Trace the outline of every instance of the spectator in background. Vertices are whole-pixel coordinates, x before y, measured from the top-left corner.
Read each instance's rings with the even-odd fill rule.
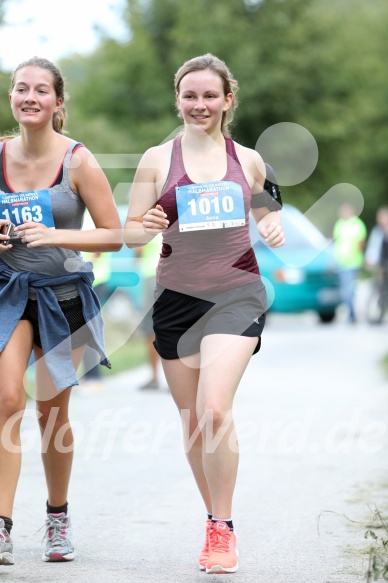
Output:
[[[341,291],[342,298],[347,307],[348,313],[348,320],[351,324],[356,322],[356,318],[354,302],[355,294],[355,285],[364,260],[363,255],[367,233],[366,227],[363,221],[356,215],[354,207],[350,203],[346,203],[340,206],[339,217],[334,226],[333,234],[335,254],[339,271]]]
[[[108,300],[108,292],[107,283],[111,274],[110,265],[110,253],[92,252],[85,252],[83,255],[85,261],[89,261],[93,263],[94,280],[93,287],[99,300],[102,305]],[[84,353],[83,360],[83,381],[86,381],[88,389],[92,391],[99,391],[103,389],[102,378],[102,374],[98,354],[91,347],[87,346]]]
[[[369,236],[365,253],[365,267],[370,270],[374,270],[380,267],[388,267],[388,206],[384,206],[379,208],[376,214],[376,224],[373,228]]]
[[[159,389],[159,371],[158,373],[160,359],[153,343],[155,338],[152,317],[152,312],[154,301],[154,294],[156,283],[156,270],[160,255],[162,240],[161,235],[158,235],[145,246],[136,249],[136,255],[138,259],[142,288],[142,310],[148,310],[141,323],[140,327],[145,337],[147,352],[147,357],[151,370],[151,378],[139,388],[142,389]]]

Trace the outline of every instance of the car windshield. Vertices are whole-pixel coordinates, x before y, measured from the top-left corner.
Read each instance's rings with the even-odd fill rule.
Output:
[[[286,238],[286,242],[284,246],[277,248],[267,248],[263,240],[259,235],[253,220],[251,224],[251,239],[255,247],[265,249],[277,257],[289,266],[298,267],[304,267],[312,262],[323,252],[327,251],[331,246],[331,241],[325,237],[319,229],[300,211],[292,205],[285,204],[281,212],[282,222]]]
[[[281,213],[283,226],[287,241],[288,246],[296,247],[313,246],[319,249],[327,246],[328,241],[318,228],[299,210],[292,206],[285,205]]]

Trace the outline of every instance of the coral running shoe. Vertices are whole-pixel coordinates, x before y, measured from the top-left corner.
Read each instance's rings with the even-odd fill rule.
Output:
[[[42,556],[42,560],[46,562],[50,562],[69,561],[75,559],[75,552],[70,540],[71,530],[71,525],[70,516],[63,512],[56,514],[48,514],[45,525],[46,529],[44,537],[46,540],[46,548]]]
[[[4,520],[0,518],[0,565],[14,565],[13,553],[13,544],[10,536],[7,530],[6,531]]]
[[[206,573],[233,573],[237,571],[238,567],[238,559],[237,561],[238,552],[236,547],[237,541],[235,533],[228,526],[224,521],[218,521],[214,523],[210,533],[210,553],[209,558],[206,564]]]
[[[206,564],[209,558],[210,552],[210,534],[213,524],[213,523],[209,518],[206,522],[206,527],[205,540],[203,548],[199,556],[199,566],[200,570],[204,571],[206,568]]]

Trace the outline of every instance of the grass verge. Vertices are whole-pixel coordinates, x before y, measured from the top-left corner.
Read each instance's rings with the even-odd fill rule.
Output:
[[[142,338],[132,339],[127,341],[123,346],[113,353],[108,356],[112,366],[111,370],[105,367],[102,367],[103,376],[111,376],[137,367],[146,362],[147,358],[146,345]]]
[[[388,353],[382,360],[382,364],[385,371],[385,373],[388,379]]]
[[[353,520],[344,514],[340,514],[334,511],[324,511],[319,515],[317,524],[319,533],[319,523],[322,515],[327,514],[334,514],[342,517],[348,522],[364,531],[364,539],[370,541],[361,548],[353,551],[352,554],[360,559],[363,567],[367,571],[364,571],[364,578],[367,583],[371,583],[375,581],[388,581],[388,522],[386,517],[376,506],[373,508],[369,507],[372,515],[370,520],[363,522]]]

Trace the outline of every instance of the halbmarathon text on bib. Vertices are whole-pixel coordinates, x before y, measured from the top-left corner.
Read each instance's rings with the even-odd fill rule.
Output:
[[[25,192],[7,193],[0,195],[0,217],[9,221],[17,225],[21,225],[25,221],[32,221],[43,224],[47,227],[52,228],[55,226],[53,217],[50,190],[38,190]]]
[[[178,213],[179,229],[181,232],[198,230],[205,230],[245,226],[245,214],[243,192],[241,186],[235,182],[227,181],[219,181],[217,182],[199,183],[176,187],[176,197]]]

